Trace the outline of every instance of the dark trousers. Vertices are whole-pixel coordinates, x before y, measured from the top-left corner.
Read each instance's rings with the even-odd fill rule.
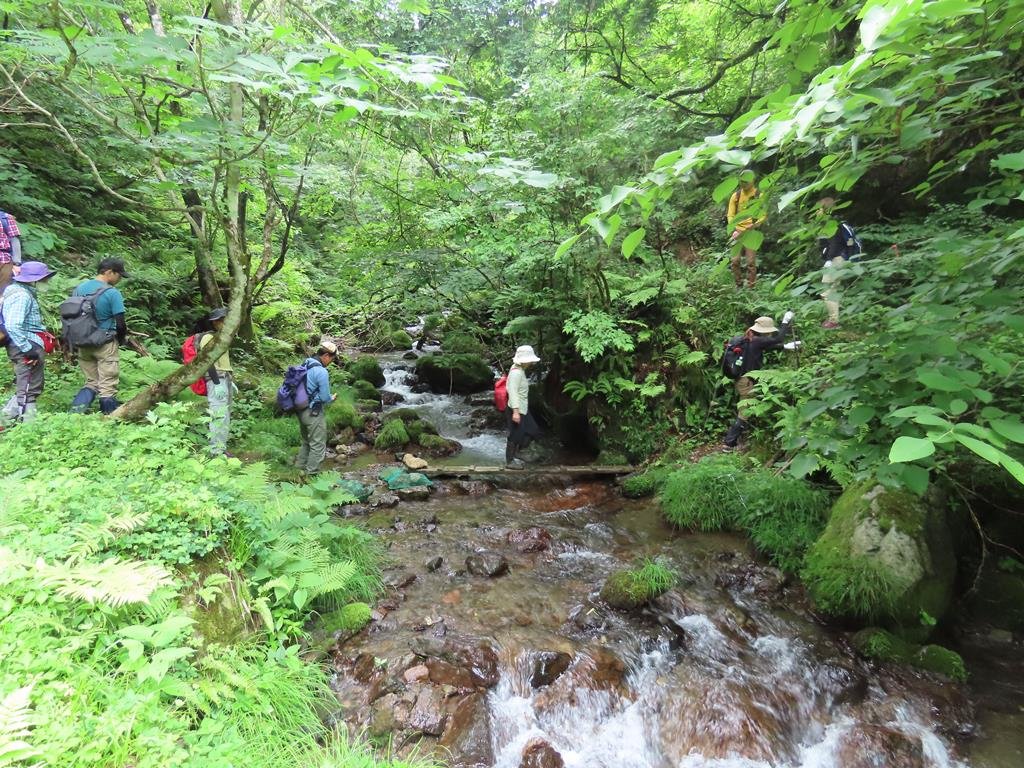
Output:
[[[506,409],[506,420],[509,432],[506,447],[506,462],[511,461],[519,451],[526,447],[542,433],[531,413],[521,414],[520,422],[516,424],[512,419],[512,409]]]

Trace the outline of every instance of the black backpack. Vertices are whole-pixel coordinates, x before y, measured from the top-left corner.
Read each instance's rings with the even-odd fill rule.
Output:
[[[744,335],[737,335],[725,342],[721,363],[722,372],[728,378],[734,380],[738,379],[745,374],[745,361],[749,348],[749,339]]]
[[[62,327],[62,336],[69,345],[76,347],[97,347],[106,344],[116,336],[116,331],[101,328],[95,312],[95,302],[106,291],[112,286],[106,285],[86,296],[69,296],[59,307]]]

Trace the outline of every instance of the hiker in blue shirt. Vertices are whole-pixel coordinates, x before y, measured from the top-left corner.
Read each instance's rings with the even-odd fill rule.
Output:
[[[336,399],[336,395],[331,393],[327,367],[337,358],[337,346],[329,341],[322,341],[315,356],[307,358],[304,363],[307,370],[306,377],[306,389],[309,400],[309,406],[297,412],[300,428],[301,444],[295,463],[303,475],[313,475],[318,472],[326,453],[327,431],[325,407]]]
[[[105,258],[99,263],[95,277],[80,284],[73,291],[74,296],[89,296],[101,291],[93,303],[96,320],[99,327],[111,333],[109,341],[97,346],[77,346],[79,365],[86,379],[84,387],[77,394],[72,402],[71,411],[81,413],[87,411],[95,397],[99,395],[101,412],[106,415],[112,413],[120,404],[117,398],[119,379],[119,344],[124,343],[127,333],[124,301],[121,293],[115,286],[127,275],[124,262],[115,258]]]

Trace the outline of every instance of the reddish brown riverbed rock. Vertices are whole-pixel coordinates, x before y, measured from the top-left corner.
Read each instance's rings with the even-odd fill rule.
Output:
[[[534,739],[527,744],[523,751],[519,768],[564,768],[564,762],[560,754],[547,742],[541,739]]]

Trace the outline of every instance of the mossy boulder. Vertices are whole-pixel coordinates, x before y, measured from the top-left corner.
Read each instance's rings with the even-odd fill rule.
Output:
[[[381,386],[385,383],[385,379],[383,371],[378,361],[373,356],[360,356],[347,363],[346,368],[352,375],[355,381],[366,381],[370,383],[375,387]]]
[[[388,333],[387,340],[388,345],[391,350],[406,350],[411,349],[413,342],[412,337],[403,329],[399,329]]]
[[[340,432],[346,428],[360,429],[363,425],[363,421],[352,402],[340,398],[325,408],[325,412],[328,429],[330,433]]]
[[[441,456],[450,456],[459,452],[462,447],[459,442],[442,437],[438,435],[427,432],[422,434],[416,441],[427,455],[438,457]]]
[[[420,442],[421,437],[425,435],[436,435],[438,430],[428,421],[420,419],[404,421],[407,430],[413,442]]]
[[[382,410],[382,402],[378,399],[360,399],[355,402],[360,411],[369,412],[374,412]]]
[[[432,391],[439,394],[457,393],[462,394],[469,394],[487,389],[493,385],[494,377],[490,367],[481,356],[474,354],[444,354],[425,356],[416,361],[416,373],[422,381],[426,382]]]
[[[396,419],[406,422],[416,421],[420,419],[420,415],[416,410],[409,408],[397,408],[388,412],[384,417],[384,421],[388,421]]]
[[[392,419],[394,420],[385,421],[376,437],[374,444],[375,450],[382,452],[395,450],[403,447],[412,441],[402,419]]]
[[[354,382],[352,386],[356,400],[380,400],[380,394],[376,386],[366,380],[360,379]]]
[[[324,631],[331,635],[339,632],[348,635],[359,631],[371,621],[371,608],[367,603],[357,602],[346,605],[341,609],[327,614],[322,617],[322,624]]]
[[[833,506],[825,530],[807,553],[803,576],[812,597],[820,609],[831,615],[877,622],[907,638],[920,641],[929,636],[931,623],[926,618],[940,619],[946,614],[951,601],[956,568],[956,560],[944,509],[935,497],[920,498],[909,492],[891,490],[869,481],[848,488]]]
[[[667,568],[653,561],[649,561],[639,568],[618,570],[609,575],[600,592],[601,599],[611,607],[620,610],[634,610],[641,607],[670,589],[675,581],[675,574]]]
[[[931,672],[942,675],[954,681],[962,682],[967,679],[967,671],[961,656],[954,651],[935,644],[920,645],[909,642],[892,633],[878,627],[869,627],[855,634],[852,640],[854,646],[861,655],[867,658],[882,662],[907,664]]]

